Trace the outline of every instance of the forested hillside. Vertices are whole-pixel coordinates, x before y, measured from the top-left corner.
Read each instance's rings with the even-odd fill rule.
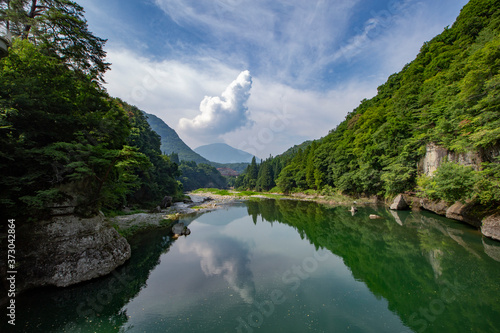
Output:
[[[500,133],[500,0],[471,0],[463,9],[453,26],[423,45],[416,59],[388,79],[386,83],[378,88],[378,94],[370,100],[365,100],[340,124],[325,137],[297,152],[292,159],[280,157],[263,162],[258,170],[244,176],[250,180],[257,174],[261,175],[252,182],[243,181],[242,187],[264,189],[276,183],[284,192],[309,190],[338,191],[349,194],[389,196],[418,188],[424,194],[434,199],[471,199],[485,204],[500,202],[500,169],[498,156]],[[430,142],[457,153],[474,151],[483,158],[480,172],[455,163],[444,163],[436,172],[433,179],[418,173],[418,165]],[[273,182],[269,182],[269,165],[274,166]],[[286,165],[278,174],[276,166],[282,164],[284,159]]]
[[[92,56],[81,53],[75,54],[76,60],[59,53],[55,44],[35,36],[33,40],[44,40],[36,45],[26,39],[15,39],[7,57],[0,60],[0,142],[2,146],[0,157],[0,203],[7,216],[43,217],[51,208],[62,204],[77,207],[75,213],[86,216],[95,214],[100,209],[115,209],[127,204],[147,205],[167,195],[181,196],[182,192],[175,178],[179,175],[176,164],[170,163],[168,156],[161,156],[159,136],[151,130],[140,111],[119,100],[112,99],[100,85],[102,73],[106,66],[95,72],[85,65],[88,58],[103,63],[104,54],[100,48]],[[78,35],[77,31],[67,33]]]
[[[161,139],[161,149],[164,154],[169,155],[173,153],[178,155],[180,161],[193,161],[197,163],[202,163],[209,164],[210,161],[201,156],[184,143],[180,138],[176,132],[176,131],[169,127],[163,120],[152,114],[145,113],[148,122],[151,127],[154,131],[160,135]]]

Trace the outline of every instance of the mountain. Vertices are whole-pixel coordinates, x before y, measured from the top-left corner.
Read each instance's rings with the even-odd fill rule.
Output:
[[[197,163],[201,163],[210,164],[210,161],[209,161],[195,152],[188,146],[183,142],[175,131],[175,130],[168,126],[163,120],[158,117],[154,115],[143,112],[147,116],[147,120],[152,129],[161,136],[161,151],[168,155],[175,153],[179,155],[179,160],[192,161]]]
[[[193,150],[203,157],[211,161],[219,163],[250,163],[253,157],[253,155],[241,150],[232,147],[224,143],[213,143],[215,144],[204,145]],[[261,161],[258,158],[257,161]]]

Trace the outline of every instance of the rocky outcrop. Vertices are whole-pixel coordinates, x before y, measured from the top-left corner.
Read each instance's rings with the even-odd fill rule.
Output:
[[[471,152],[457,153],[449,150],[441,146],[437,145],[433,143],[429,143],[426,147],[426,153],[424,157],[420,162],[419,167],[419,172],[431,176],[444,161],[452,161],[460,164],[466,166],[472,166],[475,170],[479,170],[480,166],[484,159],[479,152]]]
[[[18,270],[24,272],[19,277],[18,287],[20,291],[30,288],[42,286],[53,286],[64,287],[98,277],[109,273],[129,259],[131,254],[131,248],[127,241],[111,226],[104,221],[104,216],[101,214],[91,218],[83,218],[72,215],[54,216],[49,220],[36,222],[22,226],[17,232],[19,243]]]
[[[482,219],[486,215],[485,208],[472,203],[463,203],[458,201],[451,205],[443,201],[432,201],[424,198],[420,198],[412,195],[404,194],[399,194],[390,208],[392,210],[402,210],[397,207],[403,207],[402,203],[403,199],[412,210],[416,210],[423,209],[446,217],[450,219],[461,221],[469,224],[477,228],[481,228],[482,234],[493,239],[500,241],[500,212]],[[401,224],[398,220],[395,215],[396,221]]]
[[[406,210],[409,208],[408,204],[404,198],[405,197],[401,194],[399,194],[394,200],[392,205],[390,207],[391,210]]]
[[[164,209],[168,208],[168,207],[172,206],[173,200],[174,199],[170,196],[165,196],[162,201],[160,205],[161,208]]]
[[[452,219],[462,221],[467,223],[478,228],[481,227],[481,219],[474,214],[474,204],[465,203],[465,204],[457,201],[456,203],[449,207],[446,211],[446,217]]]
[[[435,213],[439,215],[445,216],[447,210],[449,206],[445,201],[434,201],[423,198],[420,201],[421,208]]]
[[[493,239],[500,241],[500,213],[499,213],[492,215],[485,218],[482,222],[481,230],[482,234]]]
[[[396,208],[399,207],[405,207],[405,205],[413,210],[418,210],[422,209],[430,211],[435,213],[439,215],[445,216],[447,210],[449,206],[445,201],[434,201],[424,198],[417,197],[412,195],[401,194],[396,197],[393,203],[390,207],[390,209],[395,210],[403,210],[407,208]]]

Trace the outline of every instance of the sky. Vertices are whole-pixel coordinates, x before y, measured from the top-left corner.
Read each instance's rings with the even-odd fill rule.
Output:
[[[108,40],[105,49],[112,69],[105,74],[106,88],[110,94],[161,118],[192,148],[207,144],[223,142],[261,158],[277,155],[297,144],[325,136],[341,122],[363,99],[375,96],[378,88],[392,74],[399,71],[416,57],[422,45],[452,24],[468,0],[188,0],[76,0],[84,9],[90,32]]]

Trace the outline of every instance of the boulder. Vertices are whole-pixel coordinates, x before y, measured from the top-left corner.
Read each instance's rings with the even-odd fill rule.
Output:
[[[18,270],[24,273],[19,276],[18,289],[20,291],[35,287],[46,286],[64,287],[92,279],[109,273],[129,259],[131,255],[131,248],[125,238],[118,234],[116,230],[104,220],[104,216],[100,214],[91,218],[83,218],[72,215],[62,216],[55,216],[48,220],[35,222],[31,224],[22,226],[17,231],[19,242]]]
[[[169,196],[165,196],[162,201],[160,205],[161,208],[167,208],[171,206],[173,201],[173,198]]]
[[[369,217],[371,219],[382,219],[382,217],[378,215],[372,214],[370,214]]]
[[[435,213],[439,215],[445,216],[448,208],[448,204],[444,201],[432,201],[424,198],[420,200],[421,208]]]
[[[175,237],[177,237],[181,235],[187,236],[188,235],[191,233],[190,229],[181,222],[178,223],[172,226],[172,233],[173,233]]]
[[[401,194],[399,194],[394,200],[392,205],[390,207],[391,210],[405,210],[409,209],[408,203],[406,201],[403,195]]]
[[[183,234],[184,230],[185,227],[183,223],[181,222],[182,223],[178,223],[172,226],[172,232],[177,235],[179,235]]]
[[[446,212],[446,217],[452,219],[462,221],[467,223],[478,228],[481,227],[481,221],[478,217],[473,214],[474,205],[467,203],[464,204],[458,201],[448,208]]]
[[[500,241],[500,213],[496,213],[496,214],[486,217],[482,222],[481,231],[484,236]]]

